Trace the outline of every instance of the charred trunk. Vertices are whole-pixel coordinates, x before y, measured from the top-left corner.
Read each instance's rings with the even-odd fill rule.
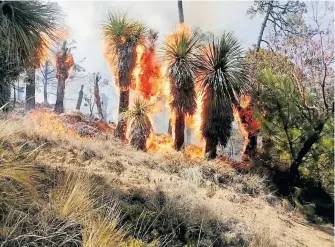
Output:
[[[81,89],[79,92],[77,103],[76,108],[78,110],[80,110],[83,98],[83,92],[84,84],[83,86],[82,84]]]
[[[115,132],[115,136],[121,139],[122,140],[126,140],[126,136],[127,122],[125,119],[120,118],[121,114],[128,110],[129,104],[129,88],[128,90],[120,91],[119,108],[119,119]]]
[[[65,79],[63,79],[62,77],[58,80],[57,95],[56,102],[54,112],[55,110],[55,113],[59,114],[64,112],[64,103],[65,85]]]
[[[97,82],[96,82],[94,86],[94,91],[95,101],[98,111],[99,117],[100,115],[100,120],[103,120],[103,114],[100,95],[99,88],[99,86]]]
[[[296,183],[299,179],[299,170],[298,170],[303,161],[303,159],[310,150],[315,143],[320,139],[320,135],[324,127],[324,122],[322,122],[318,124],[318,125],[314,130],[314,132],[308,137],[304,143],[303,147],[301,148],[296,157],[291,164],[289,174],[289,181],[291,186],[296,184]]]
[[[25,108],[27,111],[31,110],[35,108],[35,69],[36,68],[32,67],[28,69],[27,68],[26,86],[26,101]]]
[[[218,142],[217,138],[207,137],[206,138],[205,155],[207,159],[215,159],[217,155],[217,148]]]
[[[169,118],[168,129],[168,133],[171,137],[172,133],[172,120],[173,119]]]
[[[174,133],[175,134],[174,139],[174,149],[176,149],[178,151],[182,149],[184,144],[184,140],[185,122],[185,114],[182,112],[180,111],[176,113],[176,119]]]
[[[254,158],[256,156],[257,148],[257,134],[248,133],[248,143],[244,152],[244,156],[245,155],[250,158]]]
[[[15,108],[16,104],[16,87],[14,82],[13,87],[13,93],[14,91],[13,96],[13,108]]]

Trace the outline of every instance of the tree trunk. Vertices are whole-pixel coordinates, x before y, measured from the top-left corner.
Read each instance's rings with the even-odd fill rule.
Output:
[[[270,12],[271,12],[272,8],[273,1],[271,1],[267,4],[269,4],[268,7],[267,11],[262,24],[261,27],[261,28],[258,39],[256,48],[257,50],[258,51],[259,51],[261,42],[262,40],[263,34],[268,20]]]
[[[217,148],[218,142],[217,138],[214,138],[208,137],[206,138],[205,155],[207,159],[215,159],[217,155]]]
[[[43,92],[44,98],[44,104],[47,105],[48,105],[48,94],[47,96],[48,92],[47,90],[48,88],[48,62],[47,60],[45,64],[44,79],[44,88]]]
[[[13,93],[14,91],[13,96],[13,108],[15,108],[16,102],[16,87],[14,82],[13,85]]]
[[[99,89],[99,85],[96,81],[94,85],[94,90],[95,102],[97,106],[98,112],[99,115],[101,120],[103,120],[103,115],[101,101]]]
[[[178,151],[182,149],[184,144],[184,140],[185,122],[185,115],[183,112],[179,111],[177,112],[176,113],[176,119],[174,133],[175,134],[174,139],[174,149],[176,149]]]
[[[256,154],[257,148],[257,134],[254,134],[248,133],[248,143],[244,152],[245,155],[250,158],[254,158]]]
[[[172,120],[173,119],[169,118],[168,129],[168,133],[171,137],[172,133]]]
[[[122,140],[126,140],[127,121],[124,119],[120,118],[123,112],[127,111],[129,106],[129,93],[130,95],[129,88],[128,90],[122,91],[120,91],[119,108],[119,119],[115,132],[115,136],[121,139]]]
[[[298,153],[297,157],[295,158],[291,164],[290,168],[290,172],[289,176],[290,180],[290,184],[291,186],[295,184],[299,178],[299,173],[298,169],[302,163],[303,159],[310,150],[312,147],[314,143],[315,143],[320,139],[320,135],[324,127],[324,122],[321,122],[314,130],[314,132],[308,137],[303,146]]]
[[[182,0],[178,0],[178,7],[179,19],[179,23],[184,23],[184,16],[183,9]]]
[[[77,103],[76,108],[78,110],[80,110],[83,98],[83,90],[84,84],[83,86],[82,84],[81,89],[79,92]]]
[[[64,103],[65,85],[65,79],[62,78],[64,77],[60,77],[58,81],[57,94],[56,102],[54,112],[55,110],[55,113],[59,114],[64,112]]]
[[[33,67],[31,67],[27,69],[26,86],[26,99],[25,108],[27,111],[31,110],[35,108],[35,68]]]

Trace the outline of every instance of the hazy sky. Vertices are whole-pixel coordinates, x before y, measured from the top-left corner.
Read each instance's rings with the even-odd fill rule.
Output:
[[[167,35],[172,32],[178,21],[178,13],[177,0],[172,1],[58,1],[59,4],[65,15],[65,23],[69,32],[69,39],[73,39],[77,42],[76,49],[72,51],[76,62],[85,57],[86,59],[82,64],[85,68],[87,72],[100,72],[104,78],[109,80],[109,85],[100,89],[100,92],[105,94],[108,98],[108,104],[107,108],[108,120],[117,121],[118,105],[119,92],[114,85],[113,78],[108,65],[103,56],[103,48],[102,25],[106,19],[108,11],[127,12],[130,18],[141,21],[149,27],[159,31],[158,50],[161,46],[162,42]],[[246,49],[256,43],[256,42],[262,20],[259,16],[251,20],[246,14],[247,9],[253,4],[253,1],[183,1],[185,23],[192,27],[196,26],[205,31],[211,31],[219,34],[223,30],[233,31]],[[90,86],[85,78],[74,80],[67,83],[64,104],[67,110],[74,109],[80,88],[80,85],[85,84],[84,93],[88,95]],[[163,109],[162,111],[154,116],[154,130],[158,132],[166,132],[168,128],[168,111]],[[37,94],[37,102],[43,102],[43,96],[41,88]],[[49,95],[49,102],[54,103],[55,99],[55,95]],[[88,113],[88,108],[82,105],[81,109],[84,113]]]
[[[105,21],[108,11],[127,12],[129,17],[144,22],[148,27],[153,28],[159,31],[160,43],[174,28],[178,20],[178,15],[177,0],[173,1],[58,1],[66,16],[64,21],[68,27],[70,38],[74,38],[77,42],[77,48],[74,52],[76,58],[86,57],[84,64],[85,68],[89,71],[99,71],[106,76],[111,77],[107,64],[103,57],[103,41],[102,37],[101,26]],[[252,21],[246,14],[247,9],[254,2],[250,1],[183,1],[185,19],[185,23],[191,26],[197,26],[204,30],[208,31],[219,32],[225,30],[233,31],[241,41],[246,49],[256,42],[257,37],[261,23],[261,18],[254,18]]]

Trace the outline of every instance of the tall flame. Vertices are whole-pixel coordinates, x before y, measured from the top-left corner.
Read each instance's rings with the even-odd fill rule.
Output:
[[[260,128],[260,123],[258,120],[254,119],[254,111],[250,103],[251,103],[252,97],[249,95],[243,95],[240,100],[240,106],[241,107],[237,108],[233,105],[233,114],[235,119],[238,123],[240,128],[240,130],[244,138],[244,140],[241,152],[242,158],[247,158],[243,156],[245,155],[244,154],[249,141],[249,136],[251,135],[255,135]]]

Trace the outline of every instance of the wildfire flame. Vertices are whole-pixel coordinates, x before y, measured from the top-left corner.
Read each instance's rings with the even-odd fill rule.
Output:
[[[56,78],[58,79],[62,78],[62,79],[66,80],[72,72],[72,71],[74,64],[73,56],[69,53],[63,49],[57,53],[56,56],[56,65],[57,71]]]
[[[104,57],[108,62],[112,73],[115,79],[115,85],[121,90],[132,90],[135,95],[140,95],[149,101],[153,106],[150,112],[147,113],[151,123],[154,114],[166,108],[168,111],[172,120],[172,128],[174,128],[175,119],[175,115],[170,106],[173,95],[170,94],[170,83],[166,76],[168,64],[159,62],[156,53],[154,42],[148,41],[144,43],[139,43],[136,47],[136,62],[135,67],[132,73],[132,82],[129,88],[120,88],[117,76],[118,68],[118,60],[114,45],[108,37],[105,37],[104,42]],[[156,152],[173,151],[173,138],[175,137],[167,134],[159,134],[151,133],[147,141],[146,147],[148,152]],[[200,93],[198,99],[197,97],[198,108],[194,116],[186,116],[186,122],[187,126],[196,131],[197,138],[201,139],[200,129],[201,121],[201,105],[202,97]],[[176,42],[179,36],[183,34],[191,34],[191,30],[186,24],[178,24],[174,33],[170,34],[167,38],[167,42]],[[191,145],[185,145],[185,152],[188,157],[195,158],[203,156],[204,145],[199,146]],[[128,136],[130,124],[128,124],[128,128],[125,135]]]
[[[28,115],[28,119],[39,126],[39,129],[45,131],[48,135],[52,135],[65,136],[70,136],[76,138],[80,138],[80,136],[70,129],[65,127],[58,116],[52,112],[48,112],[48,111],[41,109],[35,109]]]
[[[244,138],[244,140],[241,152],[242,156],[242,160],[244,157],[244,153],[248,144],[249,140],[249,135],[254,135],[260,128],[260,122],[256,120],[255,120],[253,116],[254,112],[251,106],[250,105],[252,98],[250,95],[243,95],[240,100],[240,106],[241,107],[237,108],[233,105],[233,111],[234,119],[238,122],[239,126],[239,127]]]

